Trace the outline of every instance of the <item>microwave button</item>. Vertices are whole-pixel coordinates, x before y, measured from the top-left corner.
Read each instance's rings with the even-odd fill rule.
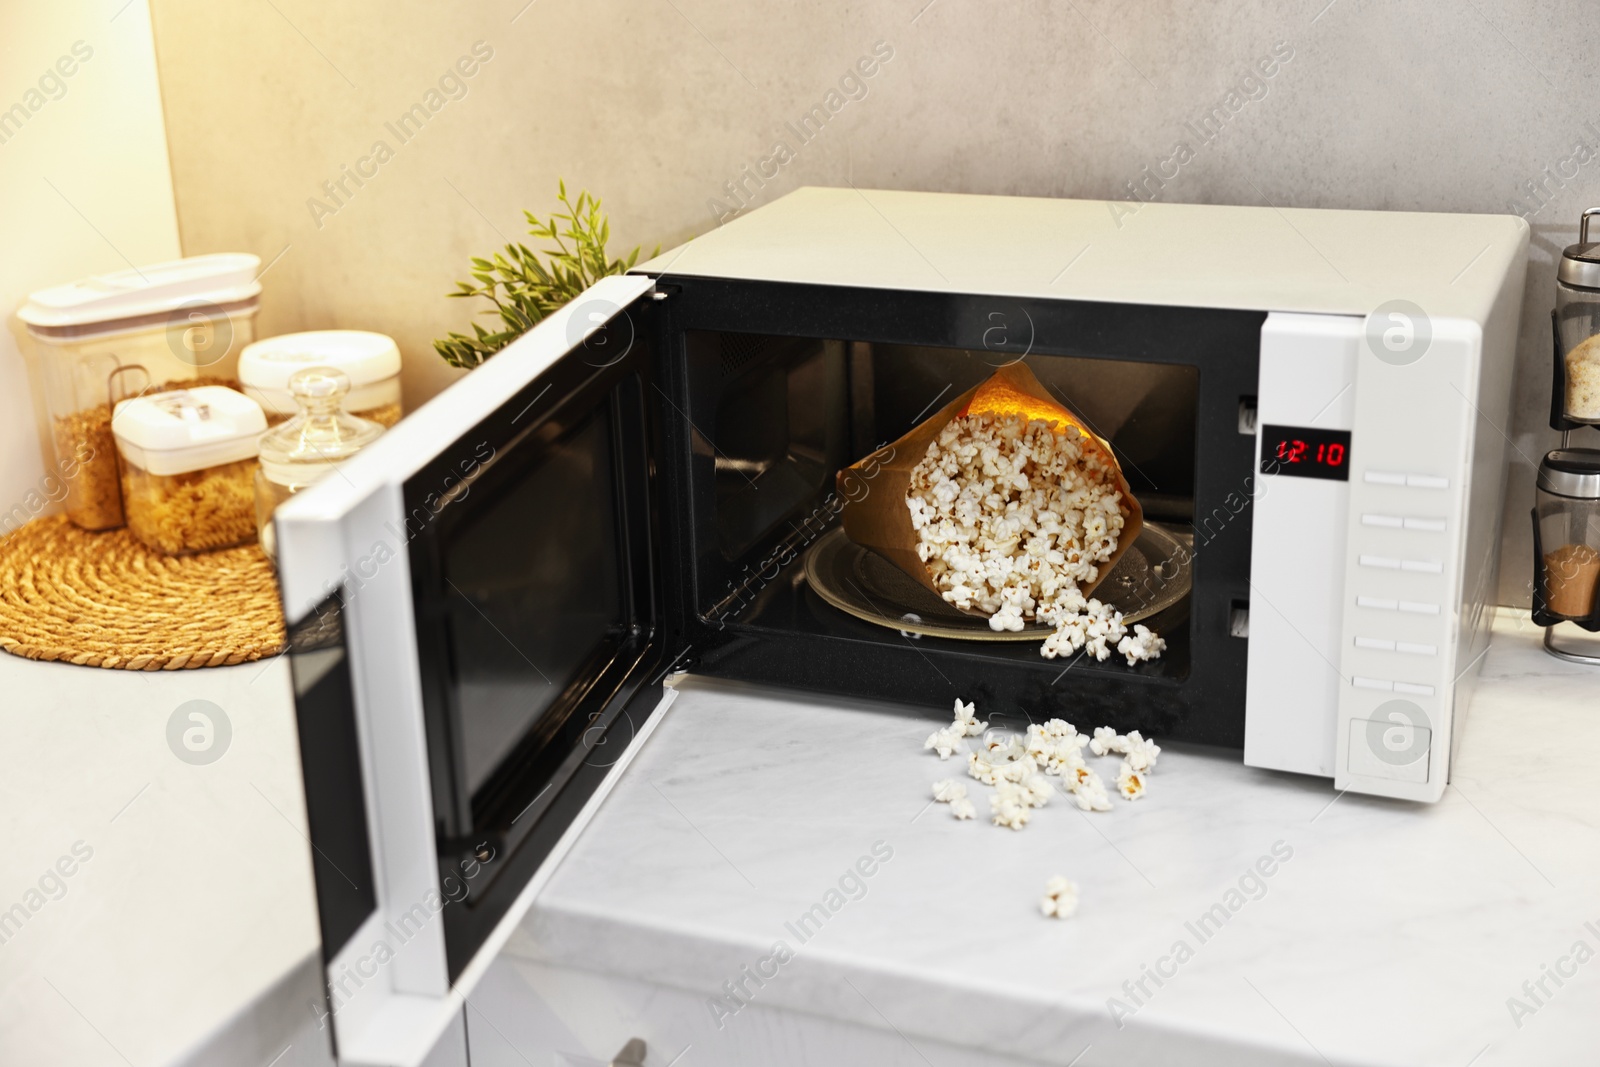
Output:
[[[1398,604],[1398,611],[1419,614],[1438,615],[1441,607],[1435,603],[1417,602],[1401,600]]]
[[[1359,563],[1363,566],[1385,569],[1402,569],[1402,561],[1394,558],[1364,554],[1359,557]]]
[[[1435,691],[1433,686],[1427,685],[1403,682],[1394,682],[1392,686],[1393,692],[1424,696],[1432,696]]]
[[[1381,610],[1394,611],[1399,607],[1397,600],[1366,596],[1357,596],[1357,607]]]
[[[1402,528],[1406,522],[1401,517],[1369,513],[1363,513],[1362,518],[1362,523],[1367,526],[1393,528]]]
[[[1351,680],[1353,685],[1357,688],[1388,692],[1393,690],[1394,684],[1390,681],[1359,676],[1353,676]]]
[[[1433,656],[1437,654],[1437,647],[1432,644],[1407,642],[1397,642],[1394,647],[1398,652],[1417,655]]]
[[[1376,638],[1361,636],[1356,636],[1354,640],[1355,646],[1359,648],[1393,652],[1396,648],[1396,642],[1388,639]]]
[[[1364,474],[1364,481],[1369,484],[1394,485],[1398,486],[1407,484],[1407,476],[1401,473],[1371,470],[1366,470]]]
[[[1404,521],[1404,529],[1432,532],[1444,532],[1446,528],[1446,520],[1439,518],[1406,517]]]
[[[1442,490],[1449,488],[1449,480],[1444,477],[1420,474],[1407,474],[1404,479],[1406,486]]]
[[[1423,784],[1428,781],[1432,730],[1427,727],[1390,720],[1351,719],[1349,724],[1347,770],[1353,775]]]
[[[1439,561],[1423,560],[1403,560],[1399,569],[1410,572],[1438,574],[1442,573],[1442,565]]]

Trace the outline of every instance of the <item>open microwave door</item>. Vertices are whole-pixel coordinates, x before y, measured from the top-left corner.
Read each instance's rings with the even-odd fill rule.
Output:
[[[655,723],[669,698],[659,682],[672,660],[661,604],[661,550],[654,469],[656,307],[648,277],[605,278],[276,512],[275,528],[292,663],[328,999],[318,1010],[341,1063],[409,1067],[426,1058],[550,871]]]

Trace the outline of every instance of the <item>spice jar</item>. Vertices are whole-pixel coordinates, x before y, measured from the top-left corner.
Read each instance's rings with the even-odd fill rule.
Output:
[[[1580,424],[1600,424],[1600,242],[1589,242],[1588,235],[1590,219],[1600,213],[1600,207],[1584,211],[1580,224],[1578,243],[1565,248],[1558,265],[1555,319],[1555,392],[1552,403],[1552,421],[1558,429],[1571,429]]]
[[[1563,449],[1547,453],[1539,469],[1535,513],[1535,543],[1539,561],[1534,600],[1535,618],[1544,626],[1570,620],[1590,630],[1600,630],[1600,449]]]
[[[275,558],[275,534],[271,519],[276,507],[291,496],[333,472],[337,466],[382,434],[385,428],[374,421],[352,415],[342,409],[352,389],[349,377],[337,368],[317,367],[298,370],[286,381],[287,391],[299,410],[295,416],[262,436],[259,443],[259,468],[255,477],[255,529],[266,554]]]
[[[216,385],[147,395],[118,403],[111,423],[122,462],[121,485],[128,529],[149,547],[173,556],[232,546],[249,541],[253,534],[253,481],[259,437],[267,427],[260,405],[237,391]]]
[[[349,413],[390,428],[402,417],[400,377],[401,357],[395,341],[380,333],[352,330],[321,330],[282,335],[252,343],[240,355],[239,373],[244,392],[262,405],[271,426],[293,417],[299,408],[288,387],[289,379],[298,371],[311,367],[325,367],[344,372],[350,384],[344,407]]]
[[[201,256],[98,276],[33,293],[18,313],[33,341],[49,418],[56,465],[66,482],[65,510],[75,525],[88,530],[111,529],[124,524],[115,445],[111,425],[112,404],[124,398],[203,381],[234,382],[239,351],[252,340],[261,287],[255,278],[260,259],[246,253]]]

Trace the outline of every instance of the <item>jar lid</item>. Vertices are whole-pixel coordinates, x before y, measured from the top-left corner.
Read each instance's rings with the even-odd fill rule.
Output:
[[[341,406],[350,389],[350,378],[338,368],[318,366],[298,370],[288,381],[288,389],[300,410],[296,416],[259,438],[260,470],[268,480],[281,486],[298,487],[309,485],[332,472],[340,462],[350,457],[384,433],[381,424],[346,413]]]
[[[259,437],[266,428],[265,416],[259,404],[235,390],[222,386],[205,386],[145,395],[118,403],[113,414],[112,427],[120,454],[128,461],[155,475],[180,474],[256,457]]]
[[[234,305],[256,301],[262,289],[255,277],[261,262],[257,256],[244,253],[225,253],[198,256],[95,276],[32,293],[17,314],[36,336],[48,337],[82,332],[82,327],[94,325],[99,333],[134,325],[130,320],[157,319],[178,309],[199,303]]]
[[[1539,469],[1537,484],[1540,490],[1575,499],[1600,500],[1600,449],[1561,449],[1547,453]]]
[[[1558,279],[1560,283],[1571,287],[1600,290],[1600,241],[1591,242],[1588,237],[1589,219],[1600,214],[1600,208],[1585,209],[1580,221],[1579,242],[1564,248],[1558,267]]]
[[[354,330],[323,330],[287,334],[254,342],[243,349],[239,359],[238,372],[241,383],[254,388],[287,391],[289,377],[309,367],[329,367],[344,372],[354,389],[398,375],[401,368],[401,356],[394,339],[379,333]]]

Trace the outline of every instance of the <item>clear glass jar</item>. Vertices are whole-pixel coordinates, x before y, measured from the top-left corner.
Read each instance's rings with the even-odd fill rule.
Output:
[[[297,415],[261,436],[259,447],[260,465],[255,476],[255,530],[265,553],[275,559],[275,533],[271,516],[281,503],[334,471],[338,465],[382,434],[386,428],[376,422],[347,413],[342,407],[351,390],[350,378],[337,368],[314,367],[297,371],[287,380],[287,391],[299,409]]]
[[[111,416],[113,406],[123,399],[159,392],[171,387],[237,383],[237,360],[242,349],[253,340],[261,286],[254,278],[260,259],[246,254],[222,254],[197,257],[99,276],[33,293],[18,314],[31,336],[49,417],[56,469],[66,486],[65,510],[75,525],[92,531],[123,526],[124,518]]]
[[[1600,449],[1566,449],[1549,452],[1540,467],[1535,512],[1537,541],[1540,555],[1537,598],[1549,614],[1567,620],[1600,619]]]
[[[1559,400],[1566,419],[1573,423],[1600,424],[1600,242],[1589,242],[1587,233],[1591,216],[1600,215],[1600,207],[1585,210],[1580,226],[1579,242],[1564,249],[1558,265],[1556,312],[1557,356],[1564,366],[1558,368],[1564,381],[1564,397]]]
[[[259,405],[232,389],[210,386],[143,396],[117,404],[113,424],[121,466],[122,502],[129,531],[149,548],[171,555],[185,555],[247,543],[254,534],[253,479],[256,466],[256,440],[266,427]]]

